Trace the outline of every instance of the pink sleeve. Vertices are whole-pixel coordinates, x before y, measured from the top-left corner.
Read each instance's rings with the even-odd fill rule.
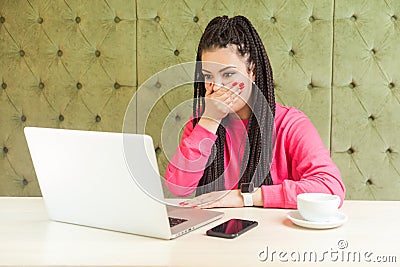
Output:
[[[281,183],[268,186],[262,186],[262,191],[264,207],[289,208],[297,208],[297,195],[306,192],[317,192],[335,194],[339,196],[343,202],[345,194],[345,188],[341,178],[340,172],[330,157],[329,152],[324,146],[317,131],[308,118],[304,114],[298,117],[289,125],[289,129],[280,133],[286,136],[281,136],[282,141],[279,145],[285,147],[275,147],[277,154],[285,150],[286,156],[282,157],[277,157],[287,161],[288,168],[292,175],[293,179],[284,179]]]
[[[181,142],[174,155],[168,164],[165,175],[165,183],[170,192],[177,196],[187,196],[194,192],[204,172],[204,170],[210,156],[212,147],[217,137],[217,136],[201,126],[197,124],[193,130],[192,121],[189,121],[185,127]]]

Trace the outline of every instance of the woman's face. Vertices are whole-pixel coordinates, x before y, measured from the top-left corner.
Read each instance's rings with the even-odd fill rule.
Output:
[[[202,53],[202,72],[204,76],[207,93],[211,93],[223,86],[229,89],[236,82],[237,84],[244,83],[244,87],[241,91],[239,99],[235,102],[231,108],[232,109],[230,113],[237,113],[242,118],[250,116],[250,109],[247,104],[251,96],[252,84],[254,80],[253,72],[248,70],[248,65],[244,57],[238,55],[235,44],[224,48],[219,48],[211,50],[208,50]]]

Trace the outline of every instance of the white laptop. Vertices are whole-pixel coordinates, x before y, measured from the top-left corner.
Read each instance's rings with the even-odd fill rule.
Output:
[[[172,239],[222,217],[223,213],[215,211],[170,206],[163,202],[164,197],[152,140],[150,136],[144,135],[44,128],[26,127],[24,131],[37,177],[50,219],[57,221],[135,234],[165,239]],[[172,227],[170,223],[179,223]]]

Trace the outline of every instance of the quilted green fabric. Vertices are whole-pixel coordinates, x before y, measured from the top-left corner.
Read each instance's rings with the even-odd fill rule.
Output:
[[[332,157],[342,172],[347,189],[347,199],[400,199],[400,160],[399,156],[400,142],[400,63],[399,59],[400,51],[400,30],[399,25],[400,1],[351,1],[342,0],[336,1],[335,12],[332,105]]]
[[[35,126],[105,131],[121,131],[126,107],[137,87],[136,70],[136,13],[134,1],[52,1],[0,1],[0,75],[1,79],[0,98],[0,195],[21,196],[39,196],[40,192],[23,133],[23,126]]]
[[[191,111],[192,85],[187,83],[193,76],[193,66],[190,62],[180,71],[173,69],[175,76],[164,69],[194,60],[199,39],[209,20],[218,15],[245,15],[251,20],[263,40],[273,68],[277,101],[285,105],[294,106],[305,112],[313,122],[340,169],[347,188],[347,199],[400,199],[397,193],[400,185],[399,150],[400,82],[399,72],[400,6],[399,1],[361,0],[262,0],[258,1],[232,0],[107,0],[79,1],[63,0],[13,1],[0,1],[0,178],[0,195],[23,196],[38,196],[40,192],[22,131],[24,126],[36,126],[121,132],[125,113],[132,96],[138,97],[130,106],[139,115],[127,121],[129,127],[137,126],[153,137],[161,175],[179,142],[179,134]]]

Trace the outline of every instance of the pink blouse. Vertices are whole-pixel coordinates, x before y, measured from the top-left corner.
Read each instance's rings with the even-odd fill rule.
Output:
[[[308,118],[300,111],[292,107],[285,107],[277,103],[274,124],[276,138],[272,162],[270,169],[273,185],[261,185],[264,207],[287,208],[297,208],[297,203],[296,199],[298,194],[306,192],[319,192],[339,195],[343,203],[345,188],[341,178],[340,172],[331,159],[328,151],[324,146],[317,131]],[[197,124],[194,128],[191,122],[185,127],[181,142],[167,168],[165,176],[167,188],[176,196],[187,196],[194,192],[203,174],[206,165],[211,154],[211,148],[218,136]],[[229,119],[226,128],[226,137],[224,153],[225,165],[225,189],[237,189],[243,152],[245,145],[245,128],[248,120]]]

